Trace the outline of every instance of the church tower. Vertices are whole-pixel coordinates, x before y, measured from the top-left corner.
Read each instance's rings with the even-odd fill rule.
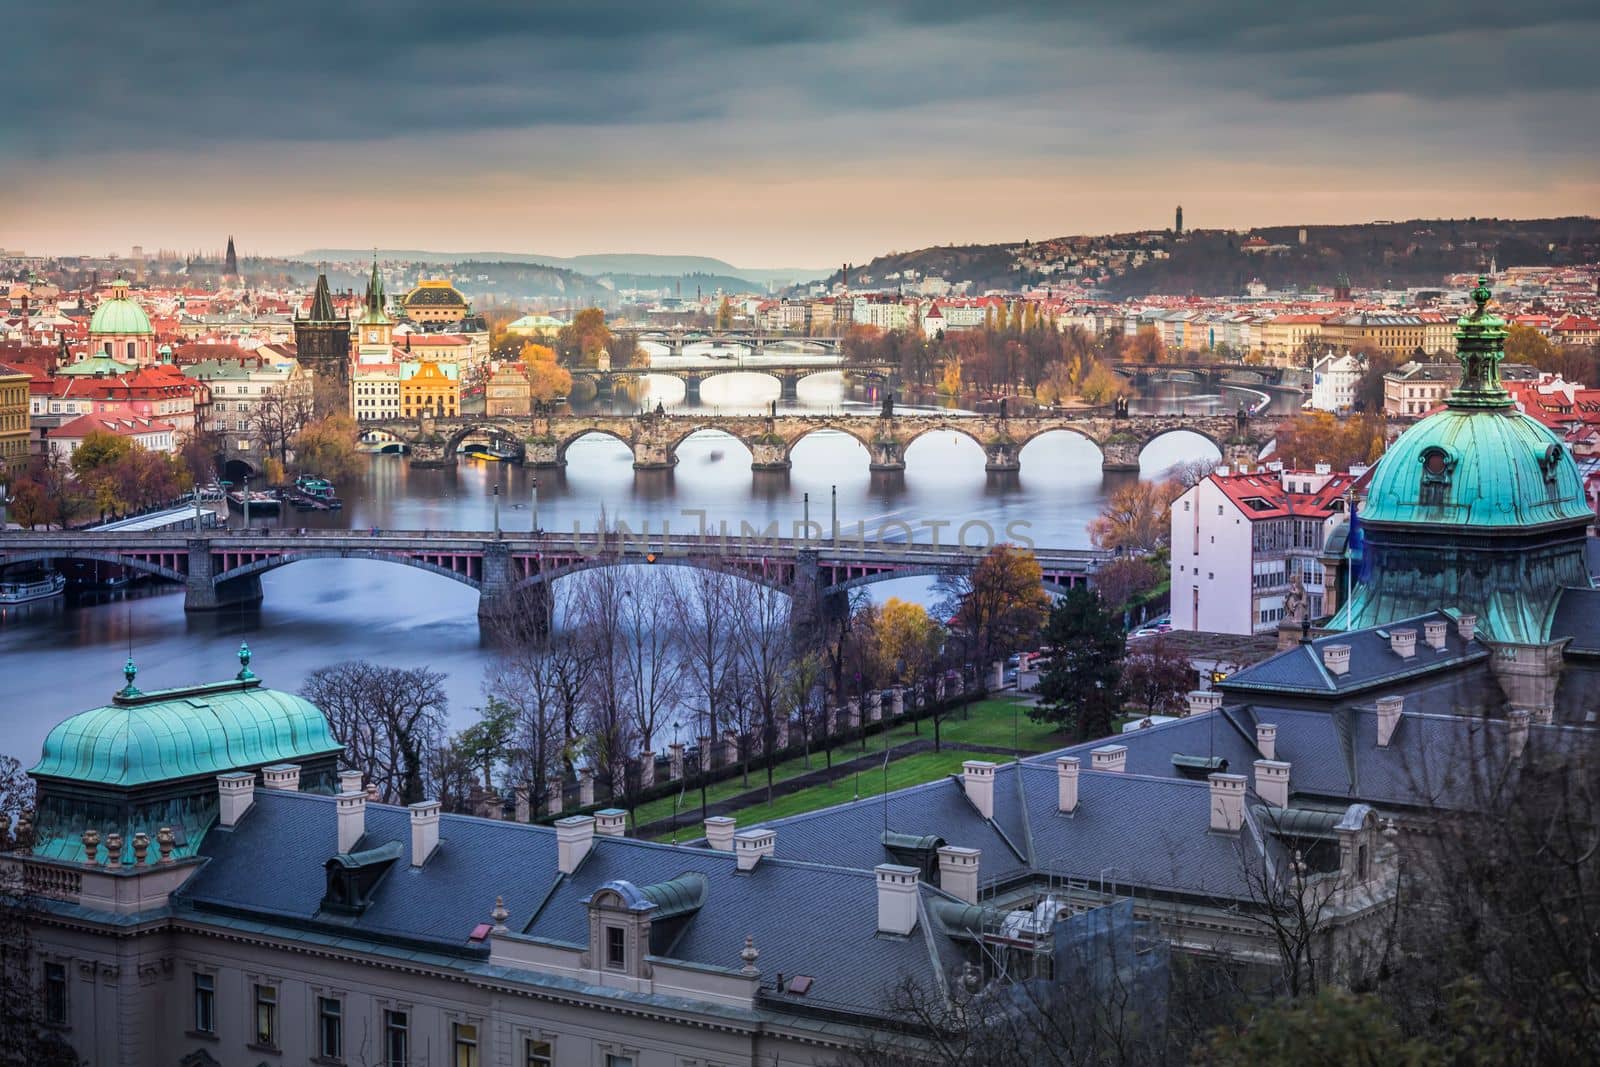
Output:
[[[374,258],[365,298],[365,307],[356,324],[358,334],[357,343],[363,347],[391,346],[394,324],[384,311],[386,300],[383,282],[375,256]]]
[[[1183,210],[1181,205],[1177,205],[1175,213],[1175,226],[1174,228],[1175,236],[1183,236]]]
[[[227,243],[223,272],[225,276],[237,277],[239,273],[237,258],[233,236],[229,235]]]
[[[319,274],[312,304],[307,317],[294,319],[297,360],[312,374],[318,415],[337,413],[348,414],[350,409],[349,385],[350,369],[351,324],[348,318],[339,318],[335,312],[325,274]]]

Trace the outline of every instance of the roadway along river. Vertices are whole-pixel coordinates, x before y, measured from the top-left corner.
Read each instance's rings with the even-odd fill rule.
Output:
[[[143,689],[232,676],[239,642],[247,639],[256,657],[251,667],[272,687],[295,689],[315,667],[353,658],[445,671],[454,720],[465,724],[481,701],[483,672],[492,657],[479,638],[475,591],[442,577],[370,561],[307,561],[266,574],[262,605],[210,615],[185,615],[179,588],[152,583],[99,601],[62,599],[0,611],[0,661],[6,694],[0,710],[0,750],[31,763],[48,728],[67,715],[108,701],[131,647]],[[828,523],[831,489],[837,486],[839,518],[846,530],[865,520],[871,537],[883,520],[964,522],[975,518],[1002,532],[1011,523],[1042,545],[1086,546],[1085,526],[1112,487],[1134,475],[1104,475],[1095,446],[1066,432],[1042,437],[1023,450],[1020,476],[986,476],[982,450],[957,434],[928,435],[908,449],[904,477],[871,476],[863,446],[840,434],[815,434],[796,446],[792,473],[752,475],[745,447],[730,438],[705,433],[684,442],[676,471],[634,473],[627,447],[609,438],[590,437],[573,444],[566,471],[540,473],[538,520],[545,529],[593,528],[602,519],[687,532],[698,528],[697,510],[713,524],[766,526],[776,520],[786,532],[802,518],[808,492],[812,521]],[[402,456],[374,456],[364,477],[342,482],[343,512],[305,515],[286,509],[281,525],[492,530],[496,484],[500,484],[502,528],[525,531],[532,524],[533,471],[463,459],[451,470],[411,470]],[[760,411],[779,391],[775,379],[740,375],[712,379],[703,386],[702,405],[726,411]],[[1159,439],[1143,456],[1142,477],[1154,476],[1181,459],[1216,453],[1202,438],[1179,434]],[[845,402],[837,375],[821,375],[802,381],[797,410],[875,410],[871,405]],[[1238,400],[1172,395],[1150,403],[1146,410],[1232,410]],[[926,580],[910,579],[870,587],[878,595],[924,596]],[[681,399],[682,384],[660,378],[661,394],[647,397],[648,405]]]

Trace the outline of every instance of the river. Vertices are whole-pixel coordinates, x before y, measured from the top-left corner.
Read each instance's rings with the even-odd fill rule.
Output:
[[[185,614],[178,587],[149,583],[128,591],[31,604],[0,611],[0,661],[5,697],[0,703],[0,749],[31,764],[49,727],[67,715],[105,703],[122,682],[122,663],[131,653],[144,690],[232,676],[239,642],[251,644],[254,671],[271,687],[295,690],[310,670],[349,658],[445,671],[453,721],[465,725],[482,702],[482,677],[493,656],[479,637],[474,591],[448,579],[375,561],[304,561],[266,574],[261,605],[206,615]],[[1102,473],[1096,447],[1068,432],[1042,436],[1022,450],[1020,475],[987,475],[980,446],[955,432],[926,435],[908,448],[904,475],[872,475],[864,447],[841,433],[815,433],[796,446],[789,474],[753,474],[743,445],[721,434],[698,434],[683,444],[675,471],[634,473],[628,448],[611,438],[588,436],[570,447],[567,469],[538,475],[538,522],[546,529],[592,528],[602,518],[652,530],[696,531],[701,510],[709,522],[790,528],[805,516],[826,525],[834,489],[842,527],[866,521],[869,535],[887,518],[910,522],[982,520],[998,531],[1017,522],[1038,545],[1086,546],[1086,525],[1113,486],[1136,475]],[[343,512],[303,515],[287,509],[279,523],[295,526],[492,530],[498,484],[502,528],[529,529],[533,521],[534,471],[461,459],[453,469],[412,470],[402,456],[372,456],[363,476],[340,483]],[[762,410],[778,396],[778,382],[764,375],[738,374],[706,380],[700,406],[725,412]],[[876,410],[871,404],[847,401],[837,372],[805,378],[790,411]],[[1142,458],[1140,477],[1157,476],[1175,462],[1216,451],[1199,436],[1174,433],[1153,443]],[[1193,387],[1171,386],[1136,406],[1142,411],[1234,409],[1241,395],[1200,396]],[[642,402],[673,407],[683,399],[681,383],[657,377]],[[875,596],[925,597],[928,580],[915,578],[872,586]]]

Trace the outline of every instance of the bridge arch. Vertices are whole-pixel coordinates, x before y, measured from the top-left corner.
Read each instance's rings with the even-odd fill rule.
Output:
[[[633,441],[612,427],[600,425],[585,427],[559,440],[556,447],[556,456],[559,464],[565,465],[567,451],[576,442],[588,436],[608,437],[619,442],[632,453],[633,449]]]
[[[212,581],[219,585],[234,579],[257,575],[305,560],[324,559],[361,559],[402,565],[440,575],[476,589],[481,587],[479,580],[467,574],[424,560],[393,552],[334,549],[305,549],[263,558],[215,574]]]
[[[785,458],[792,461],[794,450],[806,439],[818,433],[829,432],[842,434],[851,438],[863,447],[870,457],[873,451],[871,438],[857,432],[852,426],[838,425],[817,425],[805,428],[798,434],[787,441],[784,454]]]
[[[517,581],[512,588],[517,591],[549,585],[560,579],[587,571],[615,567],[684,567],[714,571],[790,594],[794,588],[792,566],[779,567],[769,576],[763,576],[759,569],[727,558],[715,553],[699,555],[657,557],[653,563],[641,556],[605,555],[577,559],[544,568]]]
[[[1142,458],[1151,445],[1162,439],[1181,434],[1188,434],[1201,438],[1215,448],[1220,456],[1226,455],[1227,451],[1223,443],[1211,434],[1197,427],[1181,426],[1166,428],[1140,440],[1139,453]]]
[[[0,556],[0,567],[30,562],[47,563],[66,559],[92,561],[121,566],[128,569],[182,583],[188,578],[186,573],[151,560],[122,555],[113,551],[102,551],[82,549],[71,549],[53,550],[44,549],[35,551]]]
[[[474,420],[454,430],[446,440],[445,451],[445,459],[455,458],[462,443],[469,437],[476,433],[486,433],[493,437],[511,436],[519,446],[523,443],[523,435],[511,425],[484,420]]]
[[[680,447],[691,438],[703,434],[713,434],[729,439],[747,452],[751,451],[749,443],[732,428],[712,422],[688,428],[669,441],[667,448],[669,454],[676,455]]]

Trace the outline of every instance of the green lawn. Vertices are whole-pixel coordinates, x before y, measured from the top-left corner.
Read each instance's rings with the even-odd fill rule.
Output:
[[[811,787],[786,796],[777,797],[772,804],[759,803],[731,812],[740,826],[745,827],[764,821],[846,803],[858,798],[880,795],[884,791],[885,775],[880,767],[847,776],[828,784]],[[890,791],[935,780],[960,771],[965,760],[972,758],[971,753],[954,750],[928,752],[890,761],[886,780]],[[679,828],[679,841],[689,840],[703,832],[697,821]],[[656,840],[670,841],[672,834],[657,835]]]
[[[1025,707],[1017,709],[1014,718],[1012,698],[998,698],[973,702],[965,719],[958,709],[947,714],[941,726],[941,741],[946,744],[969,744],[1013,748],[1014,732],[1022,750],[1029,753],[1047,751],[1069,743],[1052,732],[1051,727],[1030,721]],[[899,724],[886,734],[869,735],[864,751],[859,740],[833,747],[833,762],[858,758],[864,753],[882,752],[886,745],[893,746],[920,739],[933,740],[932,719],[923,719],[915,727],[910,723]],[[750,784],[747,788],[739,775],[711,784],[707,790],[707,802],[714,803],[765,786],[765,768],[754,761],[750,771]],[[774,767],[774,784],[828,766],[822,752],[813,751],[809,767],[801,756],[787,760]],[[641,825],[672,816],[678,797],[676,793],[639,806],[634,816]],[[683,811],[699,807],[699,789],[692,789],[683,797]]]

